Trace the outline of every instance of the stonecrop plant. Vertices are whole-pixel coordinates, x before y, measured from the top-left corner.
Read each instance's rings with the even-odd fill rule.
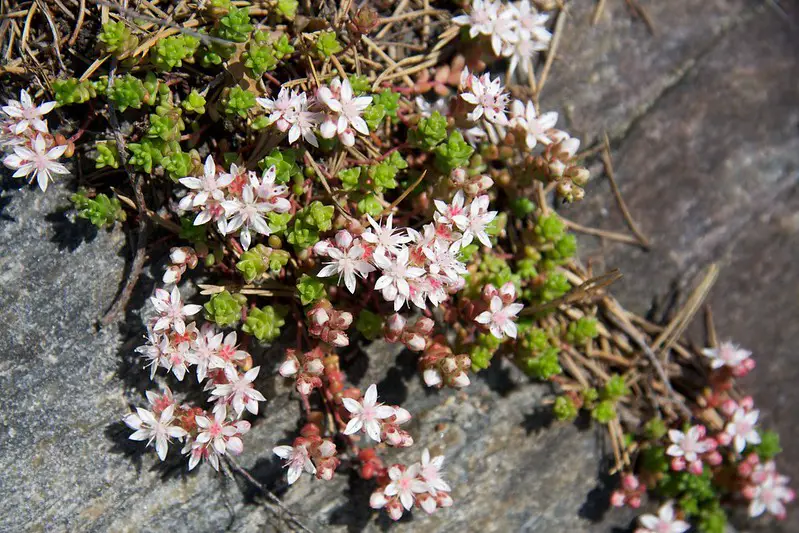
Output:
[[[739,391],[735,381],[755,367],[751,353],[729,342],[715,343],[700,353],[670,335],[690,316],[680,314],[664,328],[628,313],[605,291],[615,275],[593,276],[576,258],[576,239],[558,209],[583,199],[589,178],[579,140],[560,127],[558,113],[541,108],[540,53],[550,54],[560,2],[474,0],[454,8],[394,14],[391,2],[344,3],[342,8],[285,0],[255,3],[212,0],[168,6],[172,24],[160,25],[152,6],[137,13],[111,7],[96,28],[95,66],[53,81],[47,91],[22,90],[1,109],[0,145],[14,177],[35,181],[42,190],[72,173],[68,159],[76,153],[88,155],[98,174],[71,196],[78,216],[103,229],[130,222],[137,232],[137,251],[125,291],[102,322],[114,322],[142,271],[149,233],[160,232],[171,247],[161,282],[151,298],[146,338],[136,350],[152,379],[175,385],[147,391],[146,404],[123,417],[132,439],[152,448],[159,459],[182,454],[190,471],[204,462],[217,471],[247,448],[264,452],[248,433],[268,404],[258,378],[275,372],[292,385],[304,411],[295,439],[271,450],[285,465],[288,485],[307,474],[324,482],[346,468],[375,483],[368,505],[398,519],[416,508],[430,514],[455,504],[443,467],[446,450],[420,449],[413,464],[393,462],[393,450],[427,440],[404,429],[413,413],[382,401],[375,383],[361,389],[348,382],[340,349],[371,342],[396,343],[417,354],[418,376],[428,388],[468,389],[476,374],[504,358],[534,379],[553,384],[552,415],[563,422],[584,416],[607,428],[620,481],[610,503],[640,507],[647,494],[664,502],[656,513],[641,515],[639,532],[723,532],[730,507],[745,503],[752,518],[768,513],[782,519],[794,494],[773,462],[780,449],[777,434],[762,430],[753,400]],[[424,39],[423,47],[381,44],[400,21]],[[53,116],[66,132],[80,116],[82,124],[70,138],[50,132]],[[283,362],[271,366],[262,357],[266,346],[280,347]],[[177,390],[201,390],[206,401],[189,404]]]

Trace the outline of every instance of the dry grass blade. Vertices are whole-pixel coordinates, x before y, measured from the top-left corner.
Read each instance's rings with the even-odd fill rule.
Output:
[[[636,237],[622,233],[621,233],[584,226],[580,224],[561,217],[561,219],[566,226],[571,229],[578,232],[603,238],[614,241],[635,245],[640,245],[640,241]]]
[[[650,249],[650,244],[648,239],[642,232],[633,218],[622,196],[616,181],[610,151],[610,144],[606,132],[604,135],[604,145],[602,153],[602,158],[605,169],[610,185],[618,206],[628,226],[644,249]]]
[[[592,18],[592,25],[597,25],[604,11],[606,0],[598,0],[597,4],[594,11]]]
[[[587,298],[613,283],[622,277],[621,273],[617,268],[610,272],[587,280],[564,295],[547,303],[536,306],[530,306],[524,309],[521,314],[524,316],[532,315],[570,303],[583,300]]]
[[[390,213],[419,185],[427,174],[426,168],[415,181],[389,206],[383,211],[382,215],[386,215]]]
[[[309,152],[306,151],[304,157],[307,164],[311,165],[336,208],[341,214],[350,221],[357,221],[351,214],[349,214],[335,197],[325,175],[324,171],[320,168]]]
[[[662,346],[661,353],[661,358],[665,355],[673,344],[680,338],[691,321],[702,305],[712,287],[718,279],[719,269],[718,264],[711,264],[706,273],[703,279],[689,297],[686,303],[658,336],[653,343],[652,347],[655,351]]]

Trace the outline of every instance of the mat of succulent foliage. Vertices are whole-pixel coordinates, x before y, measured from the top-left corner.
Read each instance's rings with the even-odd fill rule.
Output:
[[[749,351],[718,340],[707,308],[708,348],[690,346],[683,337],[717,277],[714,265],[669,324],[657,325],[624,310],[607,290],[621,273],[595,273],[576,258],[575,230],[648,247],[616,185],[607,141],[581,154],[579,141],[557,127],[558,114],[544,111],[538,98],[553,66],[569,2],[480,0],[435,10],[427,0],[316,2],[294,0],[141,2],[136,9],[105,1],[4,2],[0,34],[5,60],[2,69],[22,90],[1,109],[4,164],[45,191],[49,182],[70,173],[61,161],[76,156],[80,187],[72,198],[79,216],[102,228],[127,223],[135,233],[135,254],[127,283],[102,322],[109,325],[120,317],[143,268],[152,239],[173,243],[162,285],[151,298],[154,312],[146,342],[137,350],[158,383],[196,380],[209,395],[206,405],[183,404],[166,386],[146,393],[149,405],[124,416],[134,438],[152,446],[162,461],[168,453],[185,454],[189,470],[201,463],[231,469],[269,493],[231,458],[243,451],[251,421],[266,399],[252,384],[262,368],[247,349],[295,332],[296,340],[277,372],[294,383],[305,413],[295,440],[272,451],[285,461],[290,485],[305,472],[325,481],[347,466],[376,483],[369,505],[397,519],[417,506],[429,513],[454,504],[442,472],[444,456],[421,450],[419,463],[392,465],[390,447],[413,446],[413,436],[401,427],[413,415],[401,407],[381,404],[375,384],[362,391],[349,385],[336,351],[356,338],[399,343],[418,354],[419,375],[429,387],[467,388],[473,375],[502,356],[536,379],[552,382],[554,417],[569,422],[582,412],[607,429],[620,482],[611,503],[638,507],[646,491],[665,501],[657,514],[640,516],[641,531],[723,530],[729,508],[746,503],[752,518],[768,512],[781,518],[793,494],[771,460],[780,451],[777,435],[757,428],[758,412],[734,382],[755,367]],[[599,155],[631,234],[586,228],[560,218],[554,207],[582,199],[589,174],[582,160]],[[202,270],[199,304],[184,303],[178,286],[191,270]],[[649,27],[654,25],[638,2],[630,2]],[[293,528],[305,528],[296,518],[284,513]],[[54,114],[61,133],[50,133]]]

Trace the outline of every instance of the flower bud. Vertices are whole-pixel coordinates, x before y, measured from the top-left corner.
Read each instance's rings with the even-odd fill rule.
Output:
[[[391,315],[386,322],[386,325],[389,330],[393,332],[401,332],[405,328],[407,320],[401,315],[396,313]]]
[[[621,483],[624,490],[631,491],[637,490],[640,485],[640,482],[636,476],[631,474],[628,474],[623,476]]]
[[[701,475],[703,470],[703,465],[701,461],[697,460],[698,461],[691,462],[688,467],[688,471],[693,474],[696,475]]]
[[[725,433],[719,433],[716,437],[716,439],[719,445],[723,446],[727,446],[731,443],[732,439],[732,438],[729,434]]]
[[[748,411],[754,408],[754,401],[752,396],[746,396],[741,400],[740,405],[744,410]]]
[[[399,425],[403,424],[409,421],[412,417],[409,411],[399,406],[395,406],[394,411],[395,423]]]
[[[307,378],[302,377],[296,381],[296,389],[302,396],[306,396],[310,395],[313,389],[313,382]]]
[[[327,311],[322,307],[317,306],[310,310],[307,315],[309,320],[313,326],[323,326],[329,321],[330,317]]]
[[[281,364],[278,371],[281,376],[286,377],[290,377],[294,375],[298,372],[299,366],[297,359],[292,354]]]
[[[304,367],[304,371],[310,374],[317,375],[322,374],[324,370],[324,366],[323,362],[319,359],[311,359],[305,363]]]
[[[442,377],[438,370],[434,369],[428,369],[423,372],[423,380],[428,387],[437,387],[441,386],[442,382]]]
[[[413,351],[421,351],[425,349],[426,343],[425,338],[420,335],[416,333],[407,333],[403,335],[403,342],[406,346],[408,348]]]
[[[400,519],[403,513],[403,508],[401,504],[398,500],[394,499],[386,505],[386,509],[390,518],[396,521]]]
[[[441,370],[446,374],[453,374],[458,370],[458,366],[456,360],[451,356],[444,359],[441,364]]]
[[[482,175],[477,182],[480,192],[485,192],[489,190],[494,184],[494,180],[487,175]]]
[[[182,275],[185,271],[185,266],[181,265],[174,265],[167,268],[164,274],[162,279],[163,283],[168,284],[176,283],[180,281]]]
[[[630,507],[634,509],[638,509],[641,505],[641,500],[640,496],[636,495],[631,497],[630,497],[627,502]]]
[[[448,492],[438,491],[436,494],[436,500],[438,507],[444,508],[452,506],[453,502],[451,497]]]
[[[176,247],[171,249],[170,254],[170,262],[174,264],[179,265],[184,264],[188,259],[188,255],[185,248],[181,247]]]
[[[716,466],[720,465],[723,460],[722,456],[719,452],[715,450],[706,455],[705,460],[712,466]]]
[[[369,503],[371,508],[376,509],[380,509],[385,506],[388,502],[387,498],[382,490],[376,490],[371,494]]]
[[[342,249],[348,249],[352,243],[353,239],[351,233],[346,230],[342,230],[336,233],[335,238],[336,246]]]
[[[462,371],[454,377],[452,381],[452,385],[456,388],[462,388],[466,387],[470,384],[470,380],[467,374]]]
[[[426,493],[424,493],[417,496],[417,501],[421,507],[426,513],[431,514],[435,511],[437,507],[436,503],[435,498]]]
[[[337,329],[345,330],[351,325],[353,320],[353,315],[350,313],[345,311],[343,312],[339,312],[335,324]]]
[[[580,186],[584,186],[588,181],[590,177],[590,172],[586,168],[582,167],[575,167],[570,168],[566,173],[566,174],[576,185]]]
[[[461,185],[465,182],[467,175],[466,171],[461,168],[455,168],[450,174],[450,179],[454,185]]]
[[[506,305],[513,302],[516,298],[516,290],[514,284],[511,282],[506,282],[499,290],[499,295],[502,300]]]
[[[672,470],[677,471],[681,471],[685,470],[686,466],[686,462],[684,458],[680,457],[674,457],[671,462],[671,466]]]
[[[722,413],[727,417],[731,417],[737,409],[739,405],[735,401],[731,399],[727,399],[721,404],[720,408]]]
[[[328,240],[322,240],[318,242],[313,246],[313,251],[315,255],[320,256],[327,256],[328,254],[327,252],[331,245]]]
[[[611,505],[614,507],[623,507],[625,503],[626,497],[623,492],[617,490],[612,493],[610,500]]]
[[[484,286],[482,292],[482,297],[485,302],[490,302],[493,297],[499,293],[493,285],[489,283]]]
[[[318,447],[318,452],[321,457],[325,458],[332,457],[336,452],[336,447],[334,443],[330,440],[324,439]]]
[[[421,335],[425,336],[429,335],[432,331],[434,327],[435,323],[432,319],[425,317],[420,317],[416,322],[414,326],[414,330]]]
[[[330,330],[327,342],[332,345],[338,347],[344,347],[349,345],[349,341],[348,336],[344,333],[338,330]]]

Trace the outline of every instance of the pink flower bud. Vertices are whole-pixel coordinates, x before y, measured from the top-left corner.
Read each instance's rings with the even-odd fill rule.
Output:
[[[406,325],[406,319],[402,315],[396,314],[391,315],[386,322],[386,327],[390,332],[395,333],[399,333],[403,331]]]
[[[345,230],[341,230],[335,234],[335,238],[336,246],[342,249],[348,249],[352,243],[353,239],[351,233]]]
[[[515,287],[512,282],[506,282],[499,290],[499,295],[502,300],[506,305],[513,302],[516,298],[516,291]]]
[[[470,380],[468,376],[465,372],[461,372],[452,379],[452,385],[457,388],[462,388],[466,387],[470,384]]]
[[[322,240],[318,242],[313,246],[313,251],[315,255],[320,256],[327,256],[328,254],[327,252],[331,245],[328,240]]]
[[[703,470],[703,466],[702,461],[698,460],[697,461],[691,462],[688,466],[688,471],[693,474],[696,475],[701,475]]]
[[[460,185],[464,183],[466,179],[467,175],[466,171],[461,168],[455,168],[450,174],[450,179],[454,185]]]
[[[179,265],[174,265],[167,268],[164,274],[162,279],[163,283],[168,284],[176,283],[180,280],[182,275],[185,271],[185,266]]]
[[[732,436],[726,433],[721,433],[716,436],[716,439],[719,445],[723,446],[727,446],[731,443],[732,439]]]
[[[435,498],[426,493],[424,493],[417,496],[417,500],[422,508],[426,513],[430,514],[434,513],[437,507],[436,503]]]
[[[441,491],[436,492],[436,500],[438,507],[444,508],[452,506],[453,501],[449,493]]]
[[[746,411],[748,411],[754,408],[754,401],[752,396],[747,396],[742,399],[740,403],[740,407],[741,407]]]
[[[428,387],[436,387],[441,386],[442,382],[442,377],[438,370],[434,369],[428,369],[423,372],[423,380]]]
[[[391,446],[399,447],[402,443],[402,436],[397,427],[389,424],[385,426],[383,440]]]
[[[396,498],[386,504],[386,509],[390,518],[395,521],[400,519],[403,513],[403,508],[400,502]]]
[[[313,326],[323,326],[329,321],[330,317],[327,311],[322,307],[316,307],[309,311],[307,316],[309,320]]]
[[[674,457],[671,462],[671,466],[672,470],[676,471],[680,471],[685,470],[686,466],[686,462],[684,458],[680,457]]]
[[[628,503],[629,507],[636,509],[640,507],[642,502],[640,496],[636,495],[629,497],[627,504]]]
[[[712,466],[717,466],[721,464],[723,460],[721,454],[717,451],[713,451],[705,456],[705,460]]]
[[[306,396],[310,395],[313,389],[313,383],[311,380],[304,378],[299,378],[296,383],[296,389],[302,396]]]
[[[172,264],[179,265],[183,264],[187,261],[188,257],[185,248],[176,247],[170,250],[170,261]]]
[[[336,452],[336,446],[332,441],[325,439],[321,443],[318,447],[318,452],[321,457],[325,458],[332,457]]]
[[[483,287],[482,293],[482,297],[485,302],[490,302],[493,297],[499,293],[492,284],[488,284]]]
[[[640,482],[636,476],[631,474],[627,474],[622,477],[621,483],[624,490],[628,491],[632,491],[637,490],[640,485]]]
[[[610,500],[611,505],[614,507],[623,507],[625,503],[626,498],[624,493],[617,490],[612,493]]]
[[[327,481],[331,480],[335,472],[335,466],[328,461],[324,461],[317,469],[317,478]]]
[[[753,467],[750,463],[746,462],[740,462],[737,469],[740,476],[744,478],[748,478],[752,475]]]
[[[741,494],[747,499],[750,500],[754,498],[756,491],[756,487],[751,485],[747,485],[741,490]]]
[[[443,373],[448,374],[453,374],[458,370],[458,366],[456,361],[454,357],[448,356],[442,361],[441,365],[441,369]]]
[[[488,175],[481,175],[477,183],[481,193],[489,190],[493,186],[494,182]]]
[[[380,509],[384,507],[388,502],[387,498],[382,490],[376,490],[371,494],[369,503],[371,508],[376,509]]]
[[[289,377],[294,375],[298,372],[299,366],[296,357],[290,356],[281,364],[278,371],[281,376],[285,377]]]
[[[352,323],[353,319],[353,315],[351,313],[344,311],[346,312],[339,312],[336,322],[336,329],[346,330]]]
[[[414,330],[418,333],[424,336],[429,335],[432,331],[434,327],[435,323],[432,319],[425,317],[420,317],[416,322],[414,326]]]
[[[304,371],[310,374],[317,375],[322,374],[324,370],[324,366],[323,362],[319,359],[312,359],[306,362],[304,366]]]
[[[344,333],[340,331],[336,330],[331,330],[329,337],[327,341],[330,344],[337,347],[344,347],[349,345],[349,341],[348,336]]]
[[[737,409],[738,407],[737,403],[731,399],[727,399],[721,404],[720,409],[723,414],[727,417],[731,417]]]
[[[395,424],[401,425],[409,421],[412,417],[409,411],[399,406],[395,406],[394,409]]]
[[[425,338],[420,335],[415,333],[403,335],[403,342],[410,350],[417,351],[421,351],[425,349],[426,343]]]

